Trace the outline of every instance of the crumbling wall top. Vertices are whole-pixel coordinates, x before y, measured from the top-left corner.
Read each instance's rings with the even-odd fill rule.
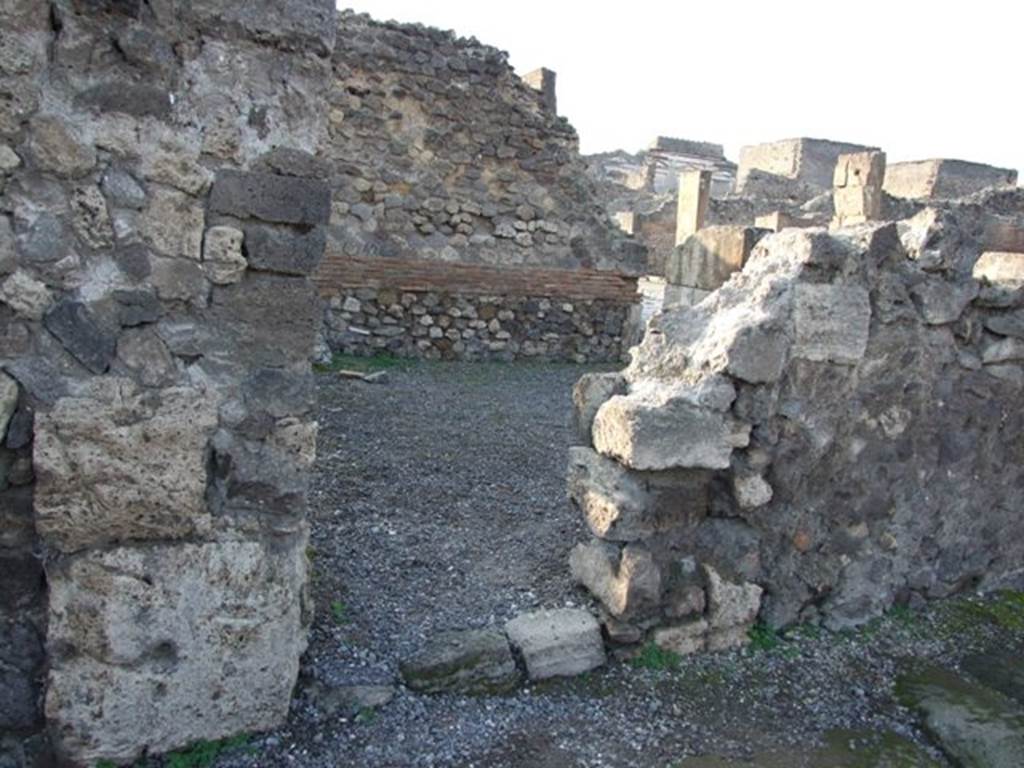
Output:
[[[705,157],[718,160],[725,160],[724,149],[722,145],[714,143],[662,136],[656,136],[647,149],[652,152],[662,152],[700,157]]]

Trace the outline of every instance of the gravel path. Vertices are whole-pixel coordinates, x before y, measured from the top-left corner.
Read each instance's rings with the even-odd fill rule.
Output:
[[[526,607],[566,605],[574,596],[567,566],[568,550],[583,535],[583,521],[565,498],[565,471],[571,386],[583,369],[570,365],[418,364],[408,370],[391,370],[387,384],[366,384],[326,374],[320,375],[320,432],[318,470],[312,495],[315,596],[318,606],[344,605],[344,642],[339,645],[335,617],[329,613],[316,623],[310,656],[316,669],[329,682],[390,682],[396,671],[395,658],[417,649],[425,637],[438,630],[481,626],[508,619]]]
[[[968,652],[998,645],[1021,648],[1024,607],[1018,626],[981,602],[949,603],[914,612],[900,611],[858,632],[838,635],[807,629],[774,646],[686,658],[675,669],[639,668],[621,661],[579,678],[530,685],[507,697],[421,696],[396,685],[398,660],[434,631],[498,623],[524,609],[586,603],[568,578],[567,552],[584,534],[579,516],[565,499],[564,476],[571,385],[586,368],[563,365],[417,364],[391,372],[387,384],[371,384],[320,375],[320,455],[312,501],[314,593],[318,611],[289,723],[277,732],[253,737],[249,750],[224,754],[219,766],[434,766],[536,768],[571,766],[670,766],[686,756],[705,753],[739,756],[778,746],[815,744],[831,729],[891,731],[925,745],[940,767],[947,765],[890,693],[899,660],[907,655],[930,657],[949,665]],[[326,705],[330,691],[353,685],[393,685],[395,698],[378,709],[355,712]]]

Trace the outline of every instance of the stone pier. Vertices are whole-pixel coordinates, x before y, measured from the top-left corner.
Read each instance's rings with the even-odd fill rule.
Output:
[[[710,197],[711,179],[711,172],[706,170],[693,170],[680,173],[677,196],[676,234],[675,245],[680,245],[689,237],[697,232],[704,226]]]
[[[877,220],[881,217],[882,205],[882,187],[886,171],[886,154],[877,150],[839,155],[835,170],[833,196],[834,218],[831,226],[837,228]]]

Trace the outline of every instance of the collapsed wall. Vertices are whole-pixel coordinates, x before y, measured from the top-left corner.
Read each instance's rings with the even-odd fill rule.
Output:
[[[311,612],[306,595],[306,482],[315,451],[314,396],[309,362],[316,330],[315,294],[309,274],[319,261],[331,194],[312,158],[325,139],[324,90],[335,33],[333,2],[318,0],[233,5],[207,0],[102,0],[96,2],[16,0],[0,11],[0,406],[0,733],[26,737],[13,760],[37,761],[41,740],[29,736],[46,722],[60,760],[82,765],[166,751],[191,742],[271,727],[285,717]]]
[[[530,357],[579,360],[618,360],[626,344],[630,317],[637,302],[635,277],[642,272],[643,249],[620,234],[602,209],[579,156],[577,136],[570,125],[554,113],[553,72],[537,80],[538,90],[514,75],[505,53],[472,40],[417,25],[378,22],[346,11],[340,16],[339,35],[346,42],[335,50],[327,89],[330,175],[334,196],[324,262],[315,279],[327,303],[323,336],[331,349],[350,353],[474,359]]]
[[[1024,545],[1016,534],[1022,524],[1024,343],[1024,252],[983,253],[987,240],[1024,226],[1024,195],[1017,189],[923,211],[907,221],[863,224],[838,230],[788,229],[761,239],[744,268],[697,306],[674,308],[654,318],[629,367],[620,374],[586,375],[575,388],[579,445],[570,451],[569,490],[595,537],[572,552],[573,575],[601,601],[608,636],[620,642],[654,641],[680,653],[743,644],[756,617],[775,627],[812,620],[837,629],[865,621],[895,603],[1020,584]]]

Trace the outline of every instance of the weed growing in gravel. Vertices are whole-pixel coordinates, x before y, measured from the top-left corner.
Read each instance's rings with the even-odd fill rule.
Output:
[[[696,679],[703,685],[711,687],[719,687],[729,685],[736,681],[740,673],[739,667],[733,662],[727,661],[696,672]]]
[[[330,607],[331,612],[336,624],[341,625],[347,624],[351,618],[348,615],[348,609],[345,603],[341,601],[336,600],[331,602]]]
[[[355,722],[361,724],[370,724],[376,719],[376,712],[373,708],[365,707],[359,710],[354,719]]]
[[[849,639],[853,641],[859,640],[871,642],[881,631],[883,623],[881,617],[877,617],[872,619],[865,624],[861,626],[859,630],[850,632]]]
[[[889,610],[888,615],[894,622],[904,625],[911,625],[915,623],[917,618],[914,612],[909,606],[903,605],[896,605]]]
[[[782,637],[778,632],[762,622],[758,622],[751,627],[748,631],[748,636],[750,640],[750,649],[756,652],[771,651],[782,645],[783,641]]]
[[[947,633],[952,634],[969,631],[981,624],[985,624],[1016,633],[1024,632],[1024,591],[1002,590],[984,599],[968,598],[951,602],[945,612],[946,619],[944,623]]]
[[[663,649],[652,642],[650,642],[643,647],[638,655],[629,662],[635,669],[645,669],[657,671],[675,671],[680,667],[681,657],[677,653]]]
[[[166,756],[165,763],[166,768],[209,768],[224,752],[249,747],[249,737],[245,733],[234,737],[218,741],[199,741],[186,749],[170,753]]]
[[[817,640],[821,638],[822,634],[822,628],[818,625],[807,623],[796,625],[788,629],[785,634],[786,638],[798,639]]]

